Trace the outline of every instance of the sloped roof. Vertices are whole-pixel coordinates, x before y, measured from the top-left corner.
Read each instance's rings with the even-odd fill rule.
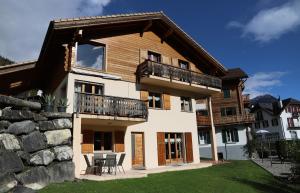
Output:
[[[41,59],[50,41],[53,36],[54,31],[63,31],[73,29],[78,29],[89,28],[93,27],[96,28],[102,26],[114,25],[123,24],[127,24],[135,22],[148,21],[156,21],[163,25],[166,30],[172,30],[172,35],[176,36],[185,41],[188,46],[193,50],[192,54],[196,54],[203,57],[223,73],[225,73],[227,70],[223,65],[210,54],[199,44],[183,30],[174,22],[162,12],[147,12],[143,13],[121,14],[115,15],[101,16],[87,17],[83,17],[64,19],[60,19],[51,21],[48,29],[46,37],[43,44],[39,59]]]
[[[235,79],[248,78],[248,75],[240,68],[231,68],[233,69],[228,69],[225,75],[225,76],[222,77],[222,81],[223,80]]]

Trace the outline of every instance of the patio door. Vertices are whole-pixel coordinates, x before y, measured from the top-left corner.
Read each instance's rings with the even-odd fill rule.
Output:
[[[165,157],[167,165],[168,164],[175,163],[179,163],[183,162],[184,158],[184,151],[183,134],[181,133],[165,133],[165,148],[166,152]]]
[[[142,133],[133,133],[131,134],[132,150],[132,167],[135,168],[144,168],[144,134]]]

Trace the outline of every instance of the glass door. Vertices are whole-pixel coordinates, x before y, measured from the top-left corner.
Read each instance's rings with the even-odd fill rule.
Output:
[[[174,163],[178,163],[183,162],[183,148],[184,150],[183,143],[182,134],[180,133],[165,133],[165,140],[166,158],[166,163],[169,164]]]

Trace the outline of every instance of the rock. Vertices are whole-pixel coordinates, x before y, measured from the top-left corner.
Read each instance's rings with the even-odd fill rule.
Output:
[[[43,134],[45,135],[47,140],[47,144],[51,146],[55,146],[59,145],[68,144],[70,141],[71,137],[71,133],[69,129],[66,129],[62,130],[57,130],[51,131],[47,131]]]
[[[16,186],[13,190],[12,193],[36,193],[36,191],[30,188],[25,187],[20,185]]]
[[[16,110],[6,109],[2,109],[4,110],[0,110],[0,121],[1,119],[4,120],[14,121],[27,120],[32,120],[34,117],[35,113],[32,112],[27,110]]]
[[[33,102],[20,99],[16,98],[10,96],[0,95],[0,106],[3,107],[11,107],[28,108],[34,110],[40,110],[41,108],[41,104],[37,102]]]
[[[10,134],[3,133],[1,134],[0,135],[0,142],[4,148],[4,149],[9,150],[17,150],[21,149],[21,148],[20,144],[18,140],[15,136]]]
[[[45,149],[47,146],[46,139],[44,135],[38,131],[34,131],[36,132],[33,132],[28,135],[22,137],[23,147],[25,151],[30,152],[39,151],[37,150]]]
[[[53,123],[56,129],[68,129],[72,128],[72,121],[71,123],[70,119],[63,118],[65,119],[55,119],[54,118]]]
[[[54,159],[55,158],[55,154],[48,149],[46,150],[42,150],[35,153],[30,156],[30,163],[34,165],[47,165],[51,163]]]
[[[34,113],[33,116],[34,121],[44,121],[49,120],[47,118],[39,114]]]
[[[65,118],[72,118],[72,114],[61,112],[42,112],[41,115],[47,117],[48,119],[52,119]]]
[[[1,121],[0,122],[0,130],[4,130],[8,128],[9,127],[11,123],[9,121],[3,120]]]
[[[15,178],[14,174],[10,173],[0,173],[0,192],[3,193],[1,192],[6,192],[12,189],[17,186],[17,182],[18,183],[16,179]]]
[[[8,128],[7,132],[10,133],[17,135],[23,134],[27,134],[35,130],[36,126],[37,125],[33,122],[29,120],[25,120],[27,121],[16,122],[10,125]]]
[[[47,169],[48,169],[48,173],[50,177],[50,182],[53,183],[60,183],[66,181],[73,181],[75,177],[75,167],[73,162],[69,161],[70,162],[62,162],[50,165]]]
[[[71,160],[73,157],[73,151],[71,147],[69,146],[58,146],[53,148],[56,159],[59,161]]]
[[[20,157],[24,164],[25,163],[27,165],[31,164],[30,163],[30,154],[24,151],[19,151],[15,153]]]
[[[18,179],[23,186],[36,190],[43,188],[49,184],[50,177],[47,170],[44,166],[37,166],[39,167],[34,167],[18,175],[17,176]]]
[[[52,121],[39,121],[38,125],[39,123],[39,130],[44,131],[51,130],[55,130],[55,127]]]
[[[14,173],[23,171],[24,167],[24,166],[21,159],[19,158],[15,152],[7,151],[0,151],[0,174],[6,172],[14,172]]]

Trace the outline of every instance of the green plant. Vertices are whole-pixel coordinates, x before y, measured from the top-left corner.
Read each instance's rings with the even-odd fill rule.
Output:
[[[68,99],[66,98],[63,98],[59,99],[59,100],[57,104],[58,107],[67,107],[68,105]]]
[[[53,106],[55,103],[55,96],[50,94],[45,94],[42,98],[43,104],[46,105]]]

